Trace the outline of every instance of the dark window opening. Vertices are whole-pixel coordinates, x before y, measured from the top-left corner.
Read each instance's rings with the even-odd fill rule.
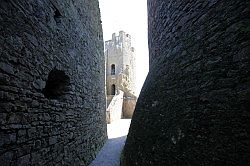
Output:
[[[111,86],[111,95],[115,95],[116,88],[114,84]]]
[[[115,65],[113,63],[111,66],[111,75],[115,75]]]
[[[48,77],[48,81],[47,79],[45,87],[42,91],[42,92],[46,98],[51,99],[57,99],[61,96],[68,92],[70,83],[70,79],[68,75],[66,75],[64,71],[58,70],[54,68],[49,74]]]

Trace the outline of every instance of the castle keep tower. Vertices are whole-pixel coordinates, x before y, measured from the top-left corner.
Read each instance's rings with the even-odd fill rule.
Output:
[[[131,118],[133,113],[137,98],[135,95],[135,49],[131,45],[131,36],[120,30],[118,37],[114,32],[112,35],[112,39],[105,42],[105,47],[106,69],[106,78],[107,100],[107,106],[109,105],[114,96],[118,94],[120,90],[124,92],[123,99],[122,116],[126,118]]]

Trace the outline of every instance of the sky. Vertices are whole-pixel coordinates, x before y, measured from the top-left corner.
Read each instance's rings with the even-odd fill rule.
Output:
[[[132,45],[136,51],[136,88],[137,86],[136,94],[138,95],[142,86],[147,75],[149,66],[148,59],[148,50],[147,27],[147,0],[99,0],[103,30],[104,41],[110,40],[112,38],[112,34],[115,33],[118,35],[118,32],[122,30],[131,35],[132,41]]]

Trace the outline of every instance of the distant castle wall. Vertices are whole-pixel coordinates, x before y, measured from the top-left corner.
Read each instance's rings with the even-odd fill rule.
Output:
[[[132,118],[135,108],[137,100],[137,98],[125,97],[124,96],[123,104],[123,108],[124,112],[123,113],[123,117],[128,118]]]
[[[0,125],[0,165],[6,166],[11,165],[88,165],[103,145],[107,138],[105,116],[106,107],[105,96],[105,71],[102,30],[99,9],[97,0],[86,1],[78,0],[70,0],[64,1],[58,0],[26,1],[24,0],[16,1],[0,0]]]

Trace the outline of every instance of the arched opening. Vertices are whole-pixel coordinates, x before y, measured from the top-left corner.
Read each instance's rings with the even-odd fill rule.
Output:
[[[114,84],[111,86],[111,95],[115,95],[116,88]]]
[[[55,67],[53,70],[51,70],[48,76],[48,81],[47,79],[45,87],[42,91],[42,92],[46,98],[51,99],[57,99],[61,96],[62,96],[69,90],[70,78],[69,76],[65,74],[65,72],[61,70],[57,70]]]
[[[111,67],[111,75],[115,75],[115,64],[112,64]]]

